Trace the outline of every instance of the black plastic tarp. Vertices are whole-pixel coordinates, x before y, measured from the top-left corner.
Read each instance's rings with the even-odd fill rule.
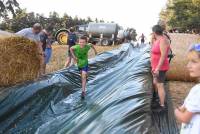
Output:
[[[164,113],[152,113],[151,107],[152,95],[152,79],[150,65],[150,47],[147,45],[139,48],[135,48],[130,44],[123,44],[121,48],[119,49],[103,53],[90,60],[89,64],[90,70],[87,86],[87,93],[86,97],[83,101],[80,96],[81,91],[80,78],[79,72],[75,66],[44,76],[40,80],[23,84],[8,88],[1,89],[0,96],[0,133],[25,133],[29,134],[33,133],[40,134],[53,134],[57,133],[62,134],[122,134],[128,133],[135,134],[143,134],[147,133],[154,134],[174,134],[178,133],[178,129],[176,123],[172,110],[172,105],[170,104],[170,98],[168,98],[168,112]]]

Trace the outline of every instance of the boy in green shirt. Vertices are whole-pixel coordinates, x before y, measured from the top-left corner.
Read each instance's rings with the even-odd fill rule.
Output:
[[[74,58],[75,63],[77,63],[79,71],[80,71],[82,82],[82,92],[81,97],[84,99],[86,93],[85,91],[87,78],[87,74],[89,69],[88,64],[88,53],[91,47],[95,52],[96,55],[97,53],[97,52],[93,45],[91,44],[87,44],[87,37],[85,36],[83,36],[79,38],[79,44],[76,45],[70,48],[70,51],[72,55],[73,60]]]

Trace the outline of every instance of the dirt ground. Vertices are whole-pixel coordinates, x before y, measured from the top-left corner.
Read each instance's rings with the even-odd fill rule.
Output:
[[[178,106],[182,105],[185,98],[188,94],[190,90],[195,84],[194,82],[190,82],[172,81],[168,81],[169,87],[169,89],[173,103],[174,108]],[[61,69],[65,66],[64,65],[67,55],[67,46],[59,45],[53,45],[53,55],[51,61],[47,66],[47,73],[53,72],[57,70]],[[173,41],[177,44],[179,43],[183,45],[189,42],[190,43],[195,42],[195,43],[197,42],[197,38],[196,35],[194,36],[189,35],[187,39],[187,35],[182,35],[185,37],[181,38],[180,34],[179,36],[176,36],[175,34],[171,37],[173,37]],[[110,50],[120,47],[119,45],[117,46],[95,46],[98,52],[99,53]],[[94,52],[92,50],[89,55],[90,58],[94,56]],[[186,66],[186,63],[180,63],[182,67]],[[178,51],[180,51],[179,49]]]
[[[190,90],[190,89],[196,84],[192,82],[188,82],[174,81],[169,81],[169,89],[171,96],[174,108],[175,108],[183,104],[185,98],[188,94]]]

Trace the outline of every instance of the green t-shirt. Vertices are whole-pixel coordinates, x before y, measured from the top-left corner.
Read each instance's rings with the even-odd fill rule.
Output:
[[[90,44],[86,44],[82,49],[80,46],[81,45],[77,45],[73,46],[74,51],[75,55],[76,56],[78,60],[77,61],[78,67],[81,68],[87,65],[88,65],[88,53],[91,47],[91,45]]]

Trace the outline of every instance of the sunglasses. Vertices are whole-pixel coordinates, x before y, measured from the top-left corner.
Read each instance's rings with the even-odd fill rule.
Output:
[[[200,44],[195,44],[191,46],[190,45],[189,51],[195,50],[194,51],[200,52]]]

